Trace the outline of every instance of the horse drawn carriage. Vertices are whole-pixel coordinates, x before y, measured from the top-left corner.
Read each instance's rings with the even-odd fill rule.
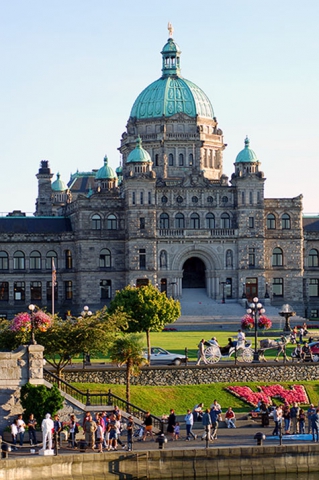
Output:
[[[211,341],[206,342],[206,347],[204,351],[205,359],[208,364],[213,364],[218,362],[222,359],[226,359],[233,357],[238,361],[242,361],[248,363],[252,363],[254,356],[254,351],[251,345],[251,341],[249,339],[244,342],[233,341],[232,344],[225,347],[219,347]],[[264,339],[260,340],[260,346],[258,349],[259,360],[266,361],[265,354],[266,350],[276,350],[276,354],[275,361],[278,361],[279,356],[283,354],[284,359],[288,361],[288,358],[286,354],[286,346],[289,341],[289,337],[282,336],[278,339]]]
[[[213,364],[218,362],[222,359],[226,359],[234,356],[238,361],[242,361],[247,363],[251,363],[253,359],[254,353],[250,341],[242,342],[238,342],[237,340],[233,340],[232,345],[228,345],[225,347],[220,347],[210,341],[205,342],[206,347],[204,351],[205,359],[208,364]]]

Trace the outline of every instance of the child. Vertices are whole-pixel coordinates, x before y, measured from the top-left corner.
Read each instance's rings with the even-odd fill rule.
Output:
[[[299,414],[299,432],[300,434],[304,434],[305,432],[305,420],[306,416],[304,411],[301,407]]]
[[[176,422],[174,430],[174,435],[173,439],[176,440],[178,440],[180,435],[180,426],[179,422]]]

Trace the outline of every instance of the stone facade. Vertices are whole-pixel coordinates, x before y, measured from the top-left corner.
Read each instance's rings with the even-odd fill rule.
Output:
[[[319,318],[319,222],[316,217],[302,218],[302,197],[269,199],[264,196],[265,177],[260,168],[260,162],[246,139],[245,148],[238,154],[230,180],[223,171],[224,136],[216,118],[202,110],[187,114],[178,98],[186,93],[182,91],[177,89],[175,103],[167,100],[167,112],[161,116],[142,114],[137,117],[136,101],[119,144],[123,162],[115,174],[104,159],[104,166],[97,170],[74,173],[64,190],[61,181],[52,182],[52,175],[48,160],[42,161],[38,173],[38,194],[34,217],[16,210],[0,220],[0,315],[10,316],[24,309],[30,303],[52,310],[52,257],[55,265],[57,282],[53,294],[55,309],[62,316],[79,313],[87,303],[93,311],[109,303],[115,292],[129,284],[136,286],[151,282],[171,296],[181,299],[184,288],[204,288],[209,297],[220,301],[224,297],[239,300],[256,296],[277,306],[290,302],[297,314]],[[173,94],[173,85],[186,85],[174,63],[179,60],[180,52],[171,38],[163,52],[163,81],[169,80]],[[143,154],[139,160],[136,154],[132,162],[130,156],[134,150]],[[150,104],[140,106],[140,112],[146,112]],[[192,83],[187,92],[191,96],[195,87]],[[136,147],[136,139],[141,139],[143,147]],[[173,62],[166,73],[166,62]],[[212,111],[207,98],[205,107]]]

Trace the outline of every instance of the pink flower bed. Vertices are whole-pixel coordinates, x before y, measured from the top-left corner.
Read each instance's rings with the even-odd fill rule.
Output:
[[[226,388],[229,392],[233,394],[242,400],[255,407],[259,401],[263,401],[267,404],[270,404],[272,398],[278,398],[284,402],[291,404],[295,402],[302,404],[308,404],[309,400],[306,391],[302,385],[294,385],[287,390],[283,386],[276,384],[278,385],[264,386],[258,386],[259,392],[253,392],[249,387],[243,386],[231,386]]]

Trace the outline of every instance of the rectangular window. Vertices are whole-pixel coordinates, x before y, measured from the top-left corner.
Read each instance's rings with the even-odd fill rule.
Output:
[[[144,249],[139,249],[139,268],[141,269],[145,269],[146,267],[146,250]]]
[[[52,300],[52,282],[50,281],[49,280],[46,284],[46,295],[47,301],[51,302]],[[54,293],[54,297],[55,301],[58,300],[58,286],[57,282],[55,282]]]
[[[15,282],[14,285],[14,300],[17,301],[25,301],[25,283],[23,282]]]
[[[318,318],[318,309],[311,309],[310,314],[310,318]]]
[[[254,217],[249,217],[249,228],[252,228],[253,230],[254,226]]]
[[[64,282],[65,300],[72,300],[73,296],[73,290],[72,281],[66,281]]]
[[[135,192],[132,192],[132,204],[135,205],[136,203],[136,197]]]
[[[140,204],[143,205],[144,203],[144,193],[142,192],[140,192]]]
[[[111,298],[111,280],[101,280],[100,283],[100,299],[102,300]]]
[[[283,279],[281,278],[274,278],[273,281],[272,286],[273,296],[279,297],[283,297]]]
[[[65,268],[68,269],[72,269],[72,252],[70,250],[66,250],[65,253]]]
[[[141,230],[145,229],[145,219],[146,218],[142,217],[140,219],[140,228]]]
[[[151,192],[148,192],[148,204],[151,205]]]
[[[310,279],[309,282],[309,297],[318,297],[319,295],[319,280],[317,279]]]
[[[32,301],[38,301],[42,299],[42,289],[41,282],[34,281],[30,283],[30,297]]]
[[[9,283],[7,282],[0,282],[0,301],[8,301],[9,299]]]
[[[253,248],[249,248],[249,267],[255,267],[255,249]]]

